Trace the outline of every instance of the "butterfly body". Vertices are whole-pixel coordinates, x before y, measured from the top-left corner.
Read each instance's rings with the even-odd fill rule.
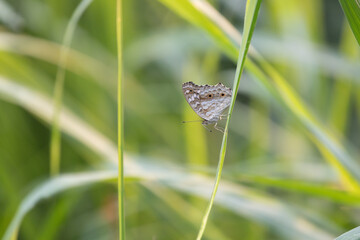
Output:
[[[187,102],[188,102],[191,107],[203,120],[202,124],[205,125],[215,123],[215,124],[220,120],[222,112],[230,105],[232,93],[232,89],[228,88],[221,83],[214,85],[197,85],[192,82],[187,82],[182,84],[182,90]]]

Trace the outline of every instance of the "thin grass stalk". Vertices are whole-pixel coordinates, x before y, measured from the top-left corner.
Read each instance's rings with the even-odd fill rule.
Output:
[[[124,144],[123,129],[124,122],[123,115],[123,96],[122,92],[123,88],[123,81],[122,74],[123,76],[122,59],[123,53],[122,44],[122,0],[117,0],[116,13],[116,25],[117,47],[118,69],[118,204],[119,226],[119,240],[125,240],[125,232],[124,197],[124,177],[123,162],[124,158],[123,153],[123,142]]]
[[[51,132],[50,147],[50,175],[54,176],[58,175],[60,167],[61,143],[61,136],[59,126],[61,108],[62,104],[63,92],[65,77],[65,70],[70,46],[73,36],[75,29],[80,18],[89,5],[93,0],[82,0],[75,10],[70,20],[65,32],[62,48],[60,53],[60,57],[57,70],[55,82],[54,95],[54,108],[52,124]]]
[[[225,127],[221,148],[217,170],[216,178],[212,194],[204,216],[202,222],[200,229],[198,233],[197,240],[201,239],[205,230],[210,212],[212,208],[214,201],[221,177],[222,170],[225,158],[227,144],[228,132],[228,128],[234,107],[237,94],[240,82],[241,75],[243,70],[252,35],[255,27],[259,9],[260,8],[261,0],[249,0],[247,1],[245,18],[244,22],[243,39],[242,43],[240,47],[233,87],[232,98]]]

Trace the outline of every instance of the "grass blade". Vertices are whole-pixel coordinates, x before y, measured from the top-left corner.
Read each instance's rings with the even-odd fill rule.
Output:
[[[261,0],[249,0],[247,3],[244,23],[244,27],[243,40],[240,48],[237,66],[235,76],[233,87],[232,100],[229,108],[229,112],[225,127],[220,153],[219,161],[217,171],[215,183],[211,197],[207,208],[204,216],[202,222],[197,238],[197,240],[201,239],[205,230],[209,215],[213,205],[215,197],[219,184],[224,161],[225,159],[226,150],[229,124],[234,107],[237,94],[240,82],[241,75],[243,70],[252,35],[256,24],[257,17],[261,2]]]
[[[358,240],[360,235],[360,227],[356,227],[358,228],[355,228],[343,234],[337,238],[335,239],[338,240]]]
[[[119,234],[119,240],[125,240],[125,226],[124,203],[124,166],[123,159],[124,161],[123,150],[123,141],[124,143],[123,130],[124,123],[123,114],[123,95],[122,93],[123,89],[122,84],[123,86],[122,75],[123,75],[122,68],[122,29],[123,31],[122,24],[122,0],[117,0],[116,19],[117,48],[118,68],[118,200]]]
[[[347,19],[349,23],[353,33],[359,45],[360,45],[360,1],[358,0],[339,0],[339,1]]]
[[[302,181],[298,181],[290,179],[279,179],[271,178],[256,176],[247,176],[243,178],[245,182],[251,182],[249,183],[257,184],[271,188],[276,188],[294,192],[294,193],[312,196],[315,197],[327,199],[338,203],[345,204],[351,206],[360,206],[360,196],[352,193],[340,190],[334,189],[328,186],[330,184],[321,184],[307,183]]]
[[[55,83],[54,94],[54,105],[53,122],[51,131],[50,150],[50,172],[51,176],[55,176],[59,173],[60,165],[61,137],[59,127],[59,121],[61,109],[62,101],[63,90],[65,78],[65,68],[67,60],[67,57],[69,53],[69,49],[75,29],[80,18],[92,1],[93,0],[83,0],[77,7],[75,11],[70,20],[65,33],[57,71]]]

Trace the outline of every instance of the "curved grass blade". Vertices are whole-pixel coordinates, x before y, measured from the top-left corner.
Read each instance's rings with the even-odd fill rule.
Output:
[[[268,187],[273,188],[277,188],[282,189],[287,191],[291,191],[295,193],[300,194],[327,199],[337,203],[346,204],[346,205],[360,207],[360,196],[352,193],[331,188],[326,185],[323,185],[288,179],[279,179],[271,178],[256,176],[243,176],[240,178],[244,179],[244,182],[249,182],[253,184],[257,184]]]
[[[358,0],[339,0],[339,1],[347,19],[349,23],[353,33],[359,45],[360,45],[360,1]]]
[[[243,215],[247,217],[266,224],[279,231],[284,236],[296,240],[308,239],[309,240],[325,240],[334,238],[331,234],[311,223],[307,218],[309,217],[282,203],[257,193],[245,187],[238,186],[226,181],[222,181],[222,187],[219,192],[216,202],[221,206],[232,211],[236,214]],[[128,167],[126,171],[126,176],[133,179],[142,179],[146,182],[152,182],[160,184],[184,193],[200,197],[204,199],[208,197],[213,179],[196,174],[191,174],[174,166],[163,164],[153,163],[157,161],[149,159],[135,158],[131,156],[127,156],[126,161]],[[36,206],[42,199],[51,197],[66,190],[73,188],[104,181],[115,180],[117,176],[117,170],[113,170],[68,174],[63,174],[48,180],[35,189],[23,200],[6,233],[3,237],[3,240],[7,240],[15,234],[26,214]]]
[[[334,240],[356,240],[360,239],[360,227],[356,227],[358,228],[355,228],[343,234]]]
[[[205,230],[209,215],[213,205],[216,194],[220,181],[223,165],[225,158],[227,142],[229,124],[234,107],[237,94],[240,82],[241,75],[243,70],[252,35],[256,24],[257,17],[261,2],[261,0],[249,0],[247,3],[244,23],[243,40],[240,48],[235,77],[233,86],[232,99],[229,109],[228,117],[226,123],[221,147],[220,154],[215,183],[211,197],[207,208],[205,212],[199,232],[197,238],[197,240],[201,239]]]
[[[67,59],[69,53],[69,49],[74,32],[78,22],[80,18],[92,1],[93,0],[82,0],[76,9],[70,20],[65,32],[62,50],[61,50],[59,62],[56,76],[54,92],[54,107],[53,122],[51,131],[50,148],[50,172],[51,176],[55,176],[59,173],[60,165],[61,138],[59,127],[59,118],[61,110],[63,90],[65,78],[65,67]]]

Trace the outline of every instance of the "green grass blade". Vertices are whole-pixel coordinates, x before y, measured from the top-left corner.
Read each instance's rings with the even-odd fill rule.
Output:
[[[360,235],[360,227],[356,227],[358,228],[355,228],[343,234],[334,240],[358,240]]]
[[[352,206],[360,206],[360,196],[353,193],[330,188],[326,185],[322,185],[310,183],[306,183],[306,182],[289,179],[278,179],[256,176],[247,176],[242,178],[245,182],[249,182],[253,184],[257,184],[271,188],[277,188],[282,189],[287,191],[291,191],[298,194],[309,195],[309,196],[318,197],[330,200],[335,202]]]
[[[118,124],[118,200],[119,234],[119,240],[125,240],[125,226],[124,203],[124,164],[123,147],[124,139],[123,132],[124,128],[123,109],[123,77],[122,59],[123,55],[122,50],[122,33],[123,29],[122,24],[122,0],[117,0],[116,19],[117,48],[118,68],[118,120],[117,118]]]
[[[347,19],[349,23],[353,33],[359,45],[360,45],[360,1],[358,0],[339,0],[339,1]]]
[[[51,176],[56,176],[59,172],[60,166],[61,136],[59,128],[59,121],[61,109],[63,92],[65,77],[65,68],[69,51],[69,49],[75,29],[80,18],[92,1],[93,0],[84,0],[80,2],[70,20],[65,32],[63,43],[62,51],[61,51],[55,83],[54,94],[54,107],[53,122],[51,131],[50,148],[50,172]]]
[[[204,216],[202,222],[197,238],[197,240],[201,239],[205,230],[209,215],[213,205],[216,194],[220,181],[223,165],[225,158],[227,142],[228,134],[228,130],[229,124],[234,107],[237,94],[240,82],[241,75],[243,70],[252,35],[256,24],[257,17],[261,2],[261,0],[249,0],[247,3],[244,23],[244,27],[243,40],[240,48],[237,66],[235,76],[233,87],[232,100],[229,108],[229,112],[226,124],[221,147],[219,160],[216,177],[215,183],[211,197],[207,208]]]

